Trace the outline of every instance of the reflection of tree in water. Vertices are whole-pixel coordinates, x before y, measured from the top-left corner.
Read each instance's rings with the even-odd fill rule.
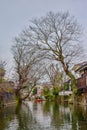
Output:
[[[17,106],[16,113],[18,121],[18,126],[17,130],[41,130],[41,127],[40,126],[34,117],[34,116],[30,110],[28,106],[22,105],[21,106]]]
[[[56,129],[59,129],[57,130],[62,129],[60,130],[65,129],[69,130],[70,128],[70,126],[69,125],[71,120],[71,116],[70,111],[68,106],[64,104],[62,105],[57,104],[59,103],[54,103],[53,107],[52,111],[53,109],[53,113],[51,125],[53,126],[54,125]]]
[[[72,129],[75,130],[73,129],[77,130],[77,128],[81,129],[82,130],[87,130],[87,109],[83,109],[87,106],[81,106],[83,107],[79,106],[75,106],[73,109],[72,114]]]
[[[61,124],[60,120],[59,111],[59,107],[58,102],[54,101],[56,102],[44,102],[43,105],[43,112],[44,116],[47,115],[45,116],[50,116],[51,121],[50,126],[51,124],[50,128],[53,129],[57,128],[57,130],[60,126],[60,122]]]
[[[35,111],[36,110],[37,112],[37,103],[33,103],[33,110]]]
[[[61,129],[74,130],[80,129],[83,130],[87,130],[87,111],[85,108],[85,112],[83,108],[83,107],[78,106],[76,107],[75,105],[75,108],[72,104],[71,107],[67,105],[59,105],[55,103],[52,108],[52,110],[53,112],[51,125],[53,126],[54,125],[56,129],[60,130],[59,129],[63,130]]]
[[[54,125],[56,129],[59,129],[61,125],[61,117],[59,111],[59,104],[56,102],[53,103],[52,112],[53,113],[52,116],[51,124],[53,127]]]
[[[22,108],[24,106],[18,105],[16,109],[17,120],[18,119],[18,129],[17,130],[28,130],[30,126],[29,125],[31,123],[32,120],[32,116],[31,113],[27,110],[28,108],[25,107],[25,108]],[[29,118],[31,118],[29,119]],[[31,119],[31,120],[30,119]]]
[[[87,130],[87,112],[86,108],[78,106],[70,105],[61,105],[56,102],[43,102],[41,103],[36,103],[38,104],[32,103],[32,107],[24,105],[18,106],[17,106],[15,110],[15,107],[11,107],[7,108],[7,107],[2,111],[1,109],[0,112],[0,130],[65,130]],[[33,109],[30,109],[31,108]]]
[[[48,130],[51,128],[52,130],[56,129],[57,130],[61,130],[65,129],[70,130],[76,130],[80,128],[82,130],[86,130],[87,128],[87,124],[86,126],[87,122],[87,115],[86,110],[84,113],[84,110],[78,106],[79,107],[73,107],[73,105],[70,106],[66,105],[60,105],[56,102],[42,102],[44,103],[40,103],[38,104],[34,103],[32,109],[32,113],[31,110],[30,111],[29,107],[23,106],[18,106],[17,110],[16,108],[16,113],[18,121],[18,125],[19,125],[17,130],[45,130],[47,126],[48,126]],[[37,113],[39,108],[39,106],[41,111],[38,113],[42,112],[43,114],[41,116],[43,115],[43,119],[49,119],[44,117],[50,117],[51,122],[50,125],[51,126],[44,124],[46,122],[43,122],[43,124],[42,126],[37,118]],[[35,115],[36,112],[36,117]],[[49,124],[48,120],[47,121]]]
[[[5,107],[7,108],[0,109],[0,130],[4,130],[9,127],[10,122],[14,120],[15,118],[15,107],[13,106],[14,107],[9,106],[11,107]]]
[[[46,101],[48,102],[44,102],[43,105],[43,114],[47,116],[48,115],[50,114],[52,105],[52,102]]]

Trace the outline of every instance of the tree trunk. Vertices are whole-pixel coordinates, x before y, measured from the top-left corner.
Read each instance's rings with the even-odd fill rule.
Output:
[[[20,91],[21,90],[16,90],[15,93],[18,104],[21,104],[22,102]]]
[[[21,88],[16,90],[15,92],[18,103],[22,103],[22,101],[23,101],[30,96],[30,95],[32,91],[36,85],[36,82],[35,82],[30,91],[23,97],[21,96],[23,95],[19,92],[24,88],[22,86]]]
[[[66,74],[70,79],[71,81],[71,85],[73,91],[74,87],[75,89],[77,85],[75,77],[69,69],[67,64],[62,60],[61,63]]]

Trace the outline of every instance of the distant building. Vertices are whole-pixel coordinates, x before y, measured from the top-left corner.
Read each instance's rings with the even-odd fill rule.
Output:
[[[5,82],[1,82],[0,85],[0,101],[3,102],[4,105],[6,102],[6,104],[13,101],[15,99],[14,86],[14,82],[10,81],[3,81]]]
[[[80,93],[84,93],[87,92],[87,62],[83,62],[81,63],[80,63],[74,66],[75,70],[75,74],[78,74],[79,76],[77,79],[77,87]]]
[[[87,61],[74,65],[73,69],[73,73],[76,79],[77,85],[77,90],[78,94],[87,93]],[[71,95],[72,94],[72,90],[71,92],[69,88],[69,91],[63,91],[59,92],[59,95]],[[69,86],[70,84],[70,80],[68,80],[69,82]]]

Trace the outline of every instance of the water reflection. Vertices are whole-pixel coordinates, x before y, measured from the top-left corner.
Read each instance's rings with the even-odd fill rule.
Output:
[[[4,110],[0,109],[0,130],[12,130],[13,126],[16,128],[17,124],[17,120],[15,114],[15,107],[5,107],[7,108],[2,109]]]
[[[87,110],[86,106],[80,107],[82,106],[78,106],[70,105],[66,104],[60,105],[56,102],[42,102],[40,103],[28,102],[27,105],[24,105],[18,106],[15,108],[14,106],[3,109],[5,110],[0,110],[0,130],[87,130]]]

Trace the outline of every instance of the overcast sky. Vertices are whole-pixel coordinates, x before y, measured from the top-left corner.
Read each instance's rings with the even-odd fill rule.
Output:
[[[83,41],[82,43],[85,49],[87,50],[87,42],[86,44],[87,38],[87,0],[0,0],[0,59],[5,60],[6,60],[8,68],[9,71],[12,66],[12,61],[11,46],[12,46],[14,37],[18,35],[29,23],[29,19],[30,20],[33,18],[42,16],[46,14],[47,12],[52,11],[56,13],[56,12],[61,11],[66,12],[64,11],[69,11],[71,15],[74,15],[78,22],[79,23],[83,26],[84,30]]]

